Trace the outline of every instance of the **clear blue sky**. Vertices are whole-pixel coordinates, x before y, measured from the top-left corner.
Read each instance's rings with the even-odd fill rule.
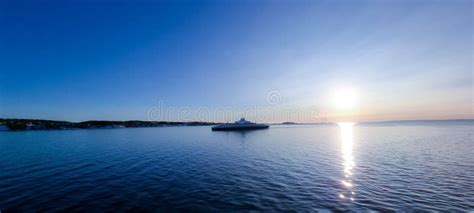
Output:
[[[72,120],[107,119],[115,120],[136,119],[146,120],[150,108],[160,102],[169,107],[207,108],[230,107],[238,111],[253,106],[267,106],[275,110],[316,108],[322,117],[336,115],[327,102],[332,90],[339,87],[350,87],[357,91],[356,119],[365,120],[459,118],[472,118],[473,114],[473,2],[468,0],[436,1],[427,0],[403,1],[202,1],[94,1],[90,0],[76,1],[32,1],[2,0],[0,6],[0,117]],[[281,98],[276,106],[266,104],[268,91],[277,91]],[[266,118],[265,121],[281,121]]]

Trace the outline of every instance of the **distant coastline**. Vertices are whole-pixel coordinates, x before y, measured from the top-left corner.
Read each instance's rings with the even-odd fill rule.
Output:
[[[442,123],[447,124],[451,123],[452,124],[474,124],[474,119],[438,119],[416,120],[394,120],[372,121],[364,121],[354,122],[355,124],[365,126],[379,126],[384,125],[382,126],[403,125],[407,125],[430,124]],[[312,123],[308,123],[288,122],[284,122],[280,123],[275,123],[271,125],[335,125],[340,122],[330,122]]]
[[[101,129],[124,128],[156,127],[175,126],[197,126],[216,125],[221,123],[207,122],[201,122],[197,121],[185,122],[157,121],[143,121],[137,120],[119,121],[94,120],[79,122],[58,121],[54,120],[30,119],[0,119],[0,130],[7,131],[14,131],[37,130],[55,130],[78,129]]]
[[[55,120],[33,119],[8,119],[0,118],[0,131],[17,131],[40,130],[61,130],[84,129],[104,129],[127,128],[159,127],[182,126],[207,126],[223,124],[224,123],[214,122],[191,121],[185,122],[161,121],[142,121],[138,120],[118,121],[97,120],[93,120],[78,122],[59,121]],[[464,124],[474,125],[474,119],[447,119],[445,120],[404,120],[382,121],[377,121],[357,122],[356,125],[367,126],[385,126],[408,125],[421,125],[442,123],[445,124],[451,124],[455,125]],[[310,123],[304,123],[290,122],[277,123],[273,123],[270,125],[336,125],[338,122]]]
[[[438,119],[434,119],[430,120],[395,120],[379,121],[375,121],[357,122],[357,125],[370,126],[379,126],[383,125],[384,126],[405,125],[414,125],[425,124],[423,125],[430,124],[442,123],[445,124],[474,124],[474,119],[446,119],[442,120]]]

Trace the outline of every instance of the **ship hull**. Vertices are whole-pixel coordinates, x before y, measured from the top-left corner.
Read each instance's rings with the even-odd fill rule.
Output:
[[[212,126],[212,131],[241,131],[252,130],[265,129],[269,128],[269,125],[261,124],[257,124],[255,125],[221,125],[213,127]]]

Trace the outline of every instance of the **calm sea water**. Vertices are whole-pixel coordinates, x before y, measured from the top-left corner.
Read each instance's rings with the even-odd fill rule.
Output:
[[[442,123],[373,125],[273,126],[267,130],[244,132],[212,132],[209,127],[176,127],[127,129],[0,132],[0,211],[97,211],[128,210],[132,211],[185,210],[200,211],[245,210],[277,211],[292,210],[313,212],[319,210],[401,210],[413,211],[420,210],[465,211],[474,210],[474,125],[470,123]]]

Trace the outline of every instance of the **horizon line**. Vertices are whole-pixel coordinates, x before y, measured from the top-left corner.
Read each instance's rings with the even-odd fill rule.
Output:
[[[311,122],[296,122],[292,121],[274,122],[263,122],[270,124],[282,124],[286,123],[301,124],[317,124],[340,123],[346,122],[363,123],[376,123],[399,122],[418,122],[423,121],[421,122],[446,121],[474,121],[474,118],[451,118],[447,119],[416,119],[388,120],[366,121],[333,121]],[[227,123],[229,122],[207,121],[192,120],[186,121],[182,121],[160,120],[140,120],[136,119],[128,120],[90,120],[74,121],[60,120],[48,119],[26,118],[0,118],[0,120],[19,120],[50,121],[61,122],[78,123],[96,121],[122,122],[129,122],[133,121],[140,122],[159,122],[182,123],[190,123],[194,122],[213,123]]]

